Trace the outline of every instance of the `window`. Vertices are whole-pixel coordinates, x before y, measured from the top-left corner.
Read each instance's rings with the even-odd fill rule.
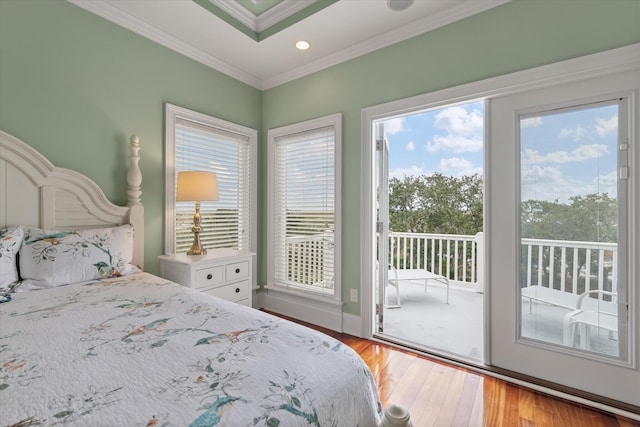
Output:
[[[340,243],[341,231],[339,214],[341,203],[340,181],[341,175],[341,114],[270,130],[268,136],[270,156],[269,173],[269,284],[293,290],[299,290],[327,296],[340,297]]]
[[[191,230],[195,208],[195,202],[175,202],[176,174],[181,171],[211,171],[216,173],[219,190],[219,201],[201,201],[201,222],[203,230],[199,236],[203,245],[206,249],[221,248],[231,248],[241,250],[255,250],[256,208],[256,144],[257,134],[255,130],[172,105],[166,104],[166,174],[166,197],[165,250],[170,253],[184,253],[189,249],[193,241],[193,234]]]

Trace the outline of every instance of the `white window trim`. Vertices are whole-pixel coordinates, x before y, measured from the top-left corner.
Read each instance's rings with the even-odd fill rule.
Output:
[[[250,251],[255,252],[257,248],[257,131],[253,129],[174,105],[166,103],[165,108],[165,237],[165,254],[175,254],[175,223],[176,217],[174,184],[176,179],[175,156],[175,132],[177,119],[184,119],[231,132],[249,137],[250,163],[249,169],[251,176],[249,177],[250,187],[249,201],[250,205],[250,222],[249,245]],[[256,277],[254,264],[254,283]]]
[[[342,175],[342,113],[336,114],[268,130],[268,139],[269,167],[268,174],[268,194],[272,194],[275,187],[275,178],[273,169],[275,153],[273,147],[277,138],[283,136],[329,126],[333,126],[335,130],[335,184],[334,193],[335,225],[334,236],[335,242],[334,263],[334,290],[332,294],[316,293],[300,289],[296,289],[280,285],[275,280],[275,270],[274,243],[276,207],[271,198],[268,199],[267,262],[267,283],[265,287],[268,291],[284,293],[299,300],[308,300],[314,303],[328,303],[328,310],[334,310],[337,306],[341,312],[342,300],[341,270],[342,258]]]

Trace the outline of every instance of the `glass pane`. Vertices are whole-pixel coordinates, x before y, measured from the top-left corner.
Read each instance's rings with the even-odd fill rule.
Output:
[[[522,337],[590,352],[609,357],[619,358],[617,287],[618,233],[618,103],[609,103],[542,113],[520,117],[520,177],[521,249],[520,280],[522,303],[520,332]]]
[[[275,255],[276,264],[275,278],[282,283],[286,283],[291,286],[328,294],[334,290],[335,210],[335,126],[329,126],[318,129],[287,135],[275,139],[275,166],[277,175],[274,196],[279,210],[280,222],[276,232],[279,248]]]
[[[219,248],[248,249],[249,237],[248,229],[250,185],[249,175],[250,155],[248,137],[224,130],[217,127],[195,123],[187,120],[177,119],[175,137],[175,150],[176,172],[191,170],[211,171],[216,173],[219,190],[219,200],[213,202],[203,201],[201,205],[201,220],[202,230],[200,237],[203,246],[208,249]],[[177,202],[175,221],[175,246],[178,253],[186,252],[190,248],[193,241],[192,227],[195,210],[195,202]]]

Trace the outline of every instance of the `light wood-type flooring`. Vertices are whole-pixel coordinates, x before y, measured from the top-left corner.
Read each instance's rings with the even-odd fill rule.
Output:
[[[386,407],[391,402],[409,409],[414,427],[434,426],[439,427],[457,426],[520,427],[542,426],[561,427],[607,427],[611,426],[640,427],[640,423],[548,395],[492,377],[430,359],[424,356],[397,349],[391,346],[331,331],[304,323],[341,341],[357,351],[370,368],[378,385],[382,406]]]

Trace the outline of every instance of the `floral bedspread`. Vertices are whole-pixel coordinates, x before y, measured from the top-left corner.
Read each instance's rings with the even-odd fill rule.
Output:
[[[0,426],[76,425],[85,426],[375,426],[380,422],[381,410],[377,391],[370,370],[352,349],[331,337],[262,312],[214,298],[146,273],[15,294],[11,303],[0,304]]]

